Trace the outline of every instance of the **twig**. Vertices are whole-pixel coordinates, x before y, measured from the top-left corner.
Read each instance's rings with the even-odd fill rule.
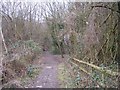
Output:
[[[105,23],[107,23],[105,22],[109,19],[110,15],[111,17],[112,11],[105,19],[101,24],[99,27],[100,27]]]

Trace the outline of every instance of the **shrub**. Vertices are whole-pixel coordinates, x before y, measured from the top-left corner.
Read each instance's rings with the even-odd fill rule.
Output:
[[[26,46],[30,49],[32,50],[30,51],[33,51],[35,53],[40,53],[41,49],[39,45],[37,44],[39,43],[37,43],[32,40],[27,40],[29,41],[25,41]]]

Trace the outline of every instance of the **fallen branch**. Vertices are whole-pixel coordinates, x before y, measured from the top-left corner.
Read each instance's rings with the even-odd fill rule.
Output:
[[[85,64],[99,71],[104,74],[108,74],[112,76],[120,76],[120,73],[118,72],[114,72],[110,70],[106,70],[93,64],[91,64],[87,62],[74,58],[72,58],[73,60],[83,64]]]
[[[93,79],[91,73],[87,72],[86,70],[79,66],[79,69],[81,70],[91,77],[92,81],[101,87],[105,87],[105,86],[101,84],[97,81]],[[72,64],[76,66],[78,66],[76,63],[73,62],[69,62]]]

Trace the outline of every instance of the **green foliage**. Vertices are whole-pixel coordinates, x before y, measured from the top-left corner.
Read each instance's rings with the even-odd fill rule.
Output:
[[[29,77],[32,77],[33,69],[32,65],[30,65],[27,70],[27,73]]]
[[[100,81],[100,75],[96,72],[92,72],[92,78],[96,81]]]
[[[26,45],[34,52],[36,53],[40,53],[41,49],[38,45],[38,43],[37,43],[32,40],[27,40],[29,41],[25,41]]]
[[[36,68],[31,65],[29,65],[29,67],[27,69],[27,75],[32,78],[34,78],[37,74],[38,76],[39,70],[39,68]]]
[[[52,39],[52,43],[51,52],[54,54],[60,54],[60,51],[58,47],[58,41],[57,40],[53,35]]]
[[[80,73],[78,72],[76,77],[76,81],[77,81],[81,80]]]
[[[52,50],[51,50],[53,54],[60,54],[60,50],[55,46],[52,46]]]
[[[59,29],[64,29],[64,24],[57,23],[59,24],[58,25]]]
[[[82,14],[77,16],[75,20],[75,27],[77,28],[75,28],[77,32],[82,33],[83,33],[86,28],[86,19],[84,13],[82,13]]]
[[[23,42],[20,40],[19,40],[14,43],[10,43],[12,44],[11,49],[16,49],[14,48],[20,47]]]
[[[20,77],[21,85],[24,87],[29,84],[29,83],[33,81],[34,78],[35,80],[36,76],[38,76],[41,70],[41,68],[39,67],[35,67],[31,65],[29,65],[27,69],[27,75],[21,78]],[[31,69],[31,70],[30,71],[30,69]]]
[[[27,45],[31,48],[35,48],[35,47],[37,44],[32,40],[28,40],[27,42],[26,40],[26,45]]]

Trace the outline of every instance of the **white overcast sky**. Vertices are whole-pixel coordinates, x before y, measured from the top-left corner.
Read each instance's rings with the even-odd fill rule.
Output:
[[[21,1],[24,2],[55,2],[55,1],[59,2],[63,2],[64,1],[64,2],[69,1],[73,1],[75,0],[1,0],[4,2],[9,1],[14,2],[18,1],[17,2]]]
[[[13,2],[14,1],[14,2],[18,1],[27,2],[56,2],[54,1],[61,2],[69,2],[67,1],[74,2],[74,1],[81,2],[115,2],[120,1],[120,0],[2,0],[4,2],[9,1]]]

